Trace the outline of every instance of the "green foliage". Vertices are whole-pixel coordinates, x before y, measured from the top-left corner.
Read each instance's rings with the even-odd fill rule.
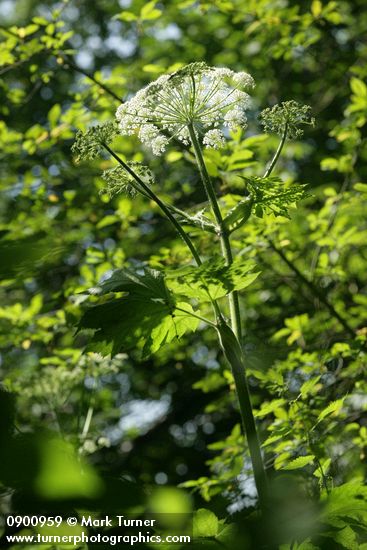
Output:
[[[260,218],[264,212],[271,212],[276,216],[283,216],[289,218],[289,208],[301,200],[309,196],[305,190],[305,185],[294,184],[286,185],[280,178],[272,176],[266,178],[256,177],[241,176],[245,183],[247,188],[251,194],[253,204],[255,205],[255,212]],[[241,220],[240,225],[243,225]]]
[[[367,492],[366,487],[357,482],[351,482],[335,488],[328,494],[323,494],[324,509],[322,519],[326,525],[325,532],[321,535],[328,541],[335,541],[341,548],[354,549],[361,548],[367,537]]]
[[[293,470],[305,467],[306,466],[313,463],[315,457],[312,455],[309,455],[305,456],[301,456],[294,459],[287,463],[283,468],[285,470]]]
[[[366,500],[364,483],[367,436],[365,423],[366,365],[366,143],[366,13],[363,1],[272,2],[268,0],[155,3],[138,0],[122,11],[119,2],[66,4],[61,8],[53,2],[7,3],[0,30],[1,100],[0,312],[1,382],[13,395],[1,391],[1,512],[50,513],[78,509],[127,514],[131,508],[148,510],[153,501],[185,511],[205,509],[216,518],[218,530],[203,527],[200,547],[257,548],[277,545],[283,549],[365,548]],[[210,65],[248,71],[257,81],[247,129],[229,133],[226,149],[205,151],[205,160],[223,209],[226,229],[231,233],[234,255],[242,274],[239,278],[214,261],[204,282],[182,241],[169,226],[154,203],[143,196],[115,193],[110,200],[100,173],[107,171],[120,192],[123,172],[101,150],[101,141],[111,134],[87,129],[111,121],[120,102],[161,74],[177,71],[195,58]],[[199,320],[176,309],[179,304],[192,315],[200,298],[200,316],[213,320],[212,306],[205,289],[210,284],[228,318],[224,295],[247,277],[262,271],[255,284],[244,289],[240,297],[247,371],[273,498],[271,526],[264,524],[253,511],[252,473],[245,441],[239,423],[234,381],[217,344],[215,330],[197,330]],[[195,173],[191,151],[172,142],[170,152],[156,160],[132,138],[115,138],[113,147],[120,157],[151,167],[161,197],[201,251],[205,269],[209,269],[219,233]],[[273,173],[277,179],[264,181],[262,176],[279,144],[274,131],[283,131],[287,114],[280,105],[289,98],[300,106],[311,105],[317,124],[303,141],[287,140]],[[77,130],[89,133],[90,140],[80,139],[81,153],[94,159],[75,167],[69,148]],[[258,134],[258,110],[275,103],[267,129],[272,135]],[[124,287],[108,287],[112,274],[129,266],[138,280],[124,279]],[[293,104],[293,131],[299,135],[301,118],[311,123],[311,112]],[[73,335],[83,313],[92,315],[94,327]],[[100,338],[105,352],[128,349],[112,358],[82,351],[100,346]],[[78,475],[77,452],[88,472],[92,469],[91,485]],[[54,491],[41,496],[35,486],[36,472]],[[146,264],[166,274],[154,283],[147,275]],[[121,348],[113,307],[125,337]],[[57,442],[58,453],[47,453],[47,442]],[[306,183],[308,199],[295,210],[292,206],[304,198]],[[288,467],[306,460],[310,462],[293,470]],[[74,464],[62,474],[59,464]],[[151,312],[156,321],[150,325],[145,319]],[[155,342],[140,335],[150,330]],[[167,487],[155,487],[167,475]],[[96,479],[105,489],[98,495]],[[162,405],[162,415],[150,413]],[[191,284],[179,270],[184,266]],[[87,296],[88,288],[101,289]],[[185,484],[180,492],[172,486]]]
[[[174,292],[187,298],[195,298],[203,301],[216,300],[225,296],[234,290],[242,290],[251,284],[258,276],[260,272],[251,272],[256,268],[256,264],[251,261],[239,258],[231,265],[228,267],[222,257],[214,257],[198,267],[188,266],[168,271],[167,274],[167,286]]]
[[[193,527],[193,531],[194,537],[215,537],[218,532],[219,523],[218,519],[215,514],[211,511],[203,508],[196,511],[194,517]]]
[[[181,337],[189,330],[195,331],[198,325],[198,319],[192,316],[193,310],[190,304],[185,302],[176,302],[166,286],[163,275],[155,270],[146,270],[141,274],[125,269],[114,273],[111,278],[100,286],[102,293],[128,291],[127,297],[113,299],[90,308],[85,311],[79,325],[79,329],[93,329],[95,333],[87,349],[106,355],[110,353],[114,355],[120,352],[136,347],[138,343],[142,344],[144,357],[159,350],[161,346]]]
[[[95,497],[100,495],[103,490],[103,484],[90,466],[86,463],[82,464],[74,454],[74,450],[72,446],[61,440],[51,439],[44,442],[41,459],[41,471],[34,481],[35,489],[40,496],[46,499],[54,500],[79,497]],[[62,472],[62,476],[55,475],[56,472]]]

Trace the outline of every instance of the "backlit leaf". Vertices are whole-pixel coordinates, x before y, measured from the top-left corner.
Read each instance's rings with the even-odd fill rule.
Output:
[[[218,299],[225,296],[230,292],[234,290],[241,290],[247,287],[258,277],[259,273],[251,271],[255,268],[255,263],[251,261],[240,258],[236,259],[232,265],[227,266],[222,258],[217,257],[207,262],[203,263],[200,267],[190,266],[168,272],[166,281],[169,288],[173,291],[184,296],[195,298],[205,301],[210,301],[210,298],[214,299]]]
[[[207,509],[201,508],[195,512],[193,520],[193,531],[194,537],[214,537],[218,534],[219,521],[216,515],[211,511]]]
[[[302,456],[298,457],[287,464],[281,469],[285,470],[293,470],[302,468],[314,462],[314,455],[305,455],[307,456]]]
[[[102,294],[114,292],[128,292],[127,296],[96,305],[87,309],[79,322],[79,329],[94,329],[94,335],[87,349],[91,351],[97,351],[103,355],[116,354],[139,346],[143,346],[143,357],[155,352],[160,348],[174,339],[180,337],[188,330],[196,330],[199,320],[189,314],[194,311],[189,303],[181,302],[176,305],[173,297],[166,286],[163,275],[155,270],[143,270],[140,274],[129,269],[116,270],[111,277],[105,281],[98,287],[90,291],[95,294]]]

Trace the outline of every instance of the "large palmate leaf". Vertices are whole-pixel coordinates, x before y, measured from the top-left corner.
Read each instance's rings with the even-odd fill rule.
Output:
[[[352,550],[362,548],[361,542],[365,542],[367,537],[367,487],[357,480],[353,481],[334,488],[330,491],[328,495],[324,494],[322,500],[324,508],[321,519],[325,526],[322,536],[327,539],[331,539],[336,542],[339,548],[344,548]]]
[[[79,329],[91,329],[95,331],[87,350],[96,351],[104,355],[114,355],[120,352],[129,350],[138,346],[143,348],[143,357],[156,352],[159,348],[184,334],[187,330],[197,330],[198,320],[190,315],[193,311],[192,306],[185,302],[175,303],[174,298],[165,285],[164,278],[160,272],[153,270],[145,270],[140,273],[136,273],[128,269],[116,271],[109,279],[105,281],[96,289],[92,289],[92,293],[128,292],[127,296],[115,299],[91,307],[86,310],[79,324]]]
[[[305,185],[293,184],[288,185],[279,178],[273,176],[265,178],[256,176],[248,177],[240,176],[245,182],[248,190],[252,196],[256,214],[261,217],[263,211],[267,212],[271,212],[276,216],[283,216],[289,218],[289,210],[292,205],[309,196],[305,189]]]
[[[140,271],[134,271],[128,268],[115,270],[110,277],[104,281],[96,288],[90,290],[91,293],[104,294],[111,292],[127,292],[131,293],[137,298],[144,300],[148,299],[156,301],[160,301],[168,305],[173,303],[172,297],[166,286],[163,274],[159,271],[151,269],[145,269]]]
[[[233,290],[241,290],[250,285],[258,276],[260,272],[253,272],[255,266],[254,262],[240,258],[235,260],[233,264],[229,266],[226,265],[224,259],[219,256],[204,263],[199,267],[189,266],[168,272],[166,278],[167,286],[174,292],[181,295],[207,301],[218,299],[226,295]]]

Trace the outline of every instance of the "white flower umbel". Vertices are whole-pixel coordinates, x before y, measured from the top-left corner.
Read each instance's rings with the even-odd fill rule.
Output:
[[[223,134],[220,130],[216,129],[212,129],[214,130],[210,130],[204,135],[203,140],[203,144],[207,146],[208,147],[217,149],[221,148],[225,146],[225,138]]]
[[[249,96],[246,90],[255,86],[251,76],[244,72],[237,73],[225,68],[210,67],[203,63],[193,63],[170,75],[164,75],[141,90],[131,99],[118,108],[116,114],[121,134],[130,135],[137,133],[141,142],[150,146],[154,154],[161,155],[165,150],[170,138],[175,137],[188,146],[191,142],[189,128],[193,128],[197,137],[205,146],[219,148],[224,146],[225,140],[220,128],[224,126],[230,129],[247,126],[245,112],[249,104]]]

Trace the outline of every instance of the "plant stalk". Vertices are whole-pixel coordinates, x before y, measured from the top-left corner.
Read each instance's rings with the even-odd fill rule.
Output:
[[[255,422],[245,368],[245,362],[241,344],[241,319],[237,292],[229,293],[229,302],[232,330],[227,324],[221,315],[217,316],[217,327],[220,343],[225,356],[230,364],[235,383],[242,421],[248,444],[260,506],[264,514],[267,512],[268,493],[266,473],[261,453],[261,449]],[[203,184],[210,203],[218,226],[222,252],[228,266],[234,262],[229,236],[223,222],[223,217],[217,199],[216,194],[206,167],[199,142],[193,125],[189,125],[188,128],[196,159]]]
[[[218,324],[217,328],[221,345],[226,358],[230,364],[235,383],[241,414],[243,427],[247,440],[251,458],[260,507],[265,516],[268,511],[268,499],[269,499],[267,478],[257,431],[251,403],[250,393],[246,376],[244,358],[242,349],[233,331],[225,322],[222,317]]]
[[[223,218],[219,206],[214,188],[207,170],[200,146],[193,126],[189,124],[188,128],[201,178],[213,212],[218,227],[222,253],[228,266],[233,263],[233,257],[229,238],[226,227],[223,222]],[[238,293],[235,291],[230,293],[228,297],[229,303],[231,322],[232,328],[239,341],[241,341],[241,324],[239,302],[238,297]]]
[[[277,149],[269,166],[265,172],[263,177],[265,178],[270,176],[278,160],[286,140],[288,132],[288,122],[286,122],[284,129],[283,135]]]

